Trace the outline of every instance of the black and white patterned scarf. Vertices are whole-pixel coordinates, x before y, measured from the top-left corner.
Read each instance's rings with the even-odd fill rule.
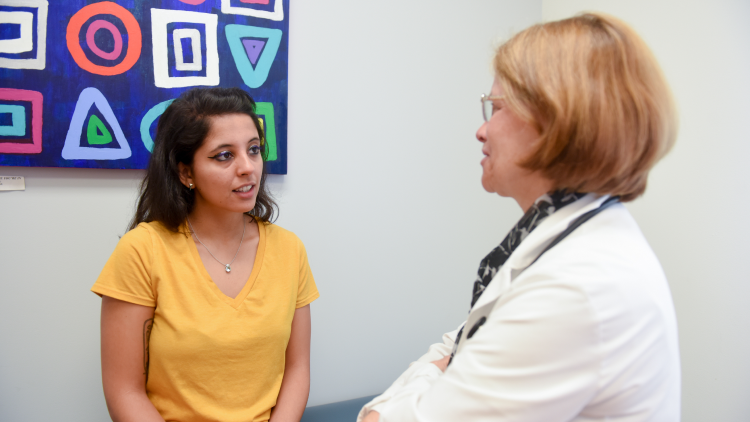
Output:
[[[574,202],[583,197],[585,193],[569,193],[559,190],[550,194],[546,194],[538,198],[506,236],[503,241],[488,254],[480,263],[476,280],[474,284],[471,303],[472,308],[496,274],[523,240],[545,219],[561,208]],[[455,351],[463,331],[463,327],[457,334]]]

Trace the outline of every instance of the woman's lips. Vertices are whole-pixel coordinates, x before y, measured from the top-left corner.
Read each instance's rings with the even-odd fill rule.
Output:
[[[256,186],[257,185],[247,185],[237,189],[233,190],[233,192],[239,195],[243,198],[252,198],[255,192]]]

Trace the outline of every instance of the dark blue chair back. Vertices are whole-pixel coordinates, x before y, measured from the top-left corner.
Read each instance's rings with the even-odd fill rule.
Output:
[[[360,398],[311,407],[306,408],[300,422],[355,422],[360,409],[376,396],[369,396]]]

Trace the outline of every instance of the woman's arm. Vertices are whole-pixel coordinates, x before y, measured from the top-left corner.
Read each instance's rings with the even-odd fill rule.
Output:
[[[412,371],[411,367],[416,363],[423,362],[434,363],[444,371],[448,361],[459,331],[464,326],[463,322],[460,326],[453,331],[446,333],[442,336],[443,342],[434,344],[429,347],[428,352],[416,361],[411,363],[409,369],[405,372],[384,392],[367,403],[360,411],[357,418],[357,422],[377,422],[379,413],[386,405],[391,398],[394,397],[405,384],[407,380],[411,375]],[[441,361],[445,362],[443,367],[437,363]]]
[[[292,323],[290,339],[286,351],[285,360],[285,370],[279,395],[269,422],[298,422],[302,416],[308,399],[310,382],[310,351],[311,323],[310,306],[308,305],[295,310]]]
[[[411,366],[413,370],[403,386],[379,412],[378,422],[436,422],[505,420],[559,422],[572,420],[595,394],[601,363],[601,356],[599,319],[586,294],[572,283],[548,273],[557,269],[539,266],[528,270],[514,282],[514,289],[503,294],[500,305],[491,312],[485,324],[464,345],[444,374],[438,366],[424,362]]]
[[[444,373],[447,368],[448,364],[450,360],[450,355],[447,355],[442,358],[438,360],[432,361],[434,362],[430,362],[435,365]],[[378,411],[372,410],[365,415],[361,422],[379,422],[380,415]]]
[[[129,303],[106,296],[102,296],[101,325],[101,358],[104,393],[110,416],[114,422],[165,422],[146,395],[146,383],[148,363],[148,340],[153,322],[154,308]]]

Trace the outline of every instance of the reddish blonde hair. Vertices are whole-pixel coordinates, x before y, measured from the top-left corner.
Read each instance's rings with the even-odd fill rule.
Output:
[[[538,171],[556,183],[556,188],[570,191],[617,195],[624,201],[631,201],[645,192],[648,172],[671,148],[676,138],[677,118],[671,93],[656,59],[641,38],[625,23],[612,17],[598,14],[584,14],[573,18],[533,26],[519,33],[498,48],[494,60],[496,78],[504,90],[508,106],[522,118],[534,124],[540,135],[536,148],[520,165],[532,171]]]

